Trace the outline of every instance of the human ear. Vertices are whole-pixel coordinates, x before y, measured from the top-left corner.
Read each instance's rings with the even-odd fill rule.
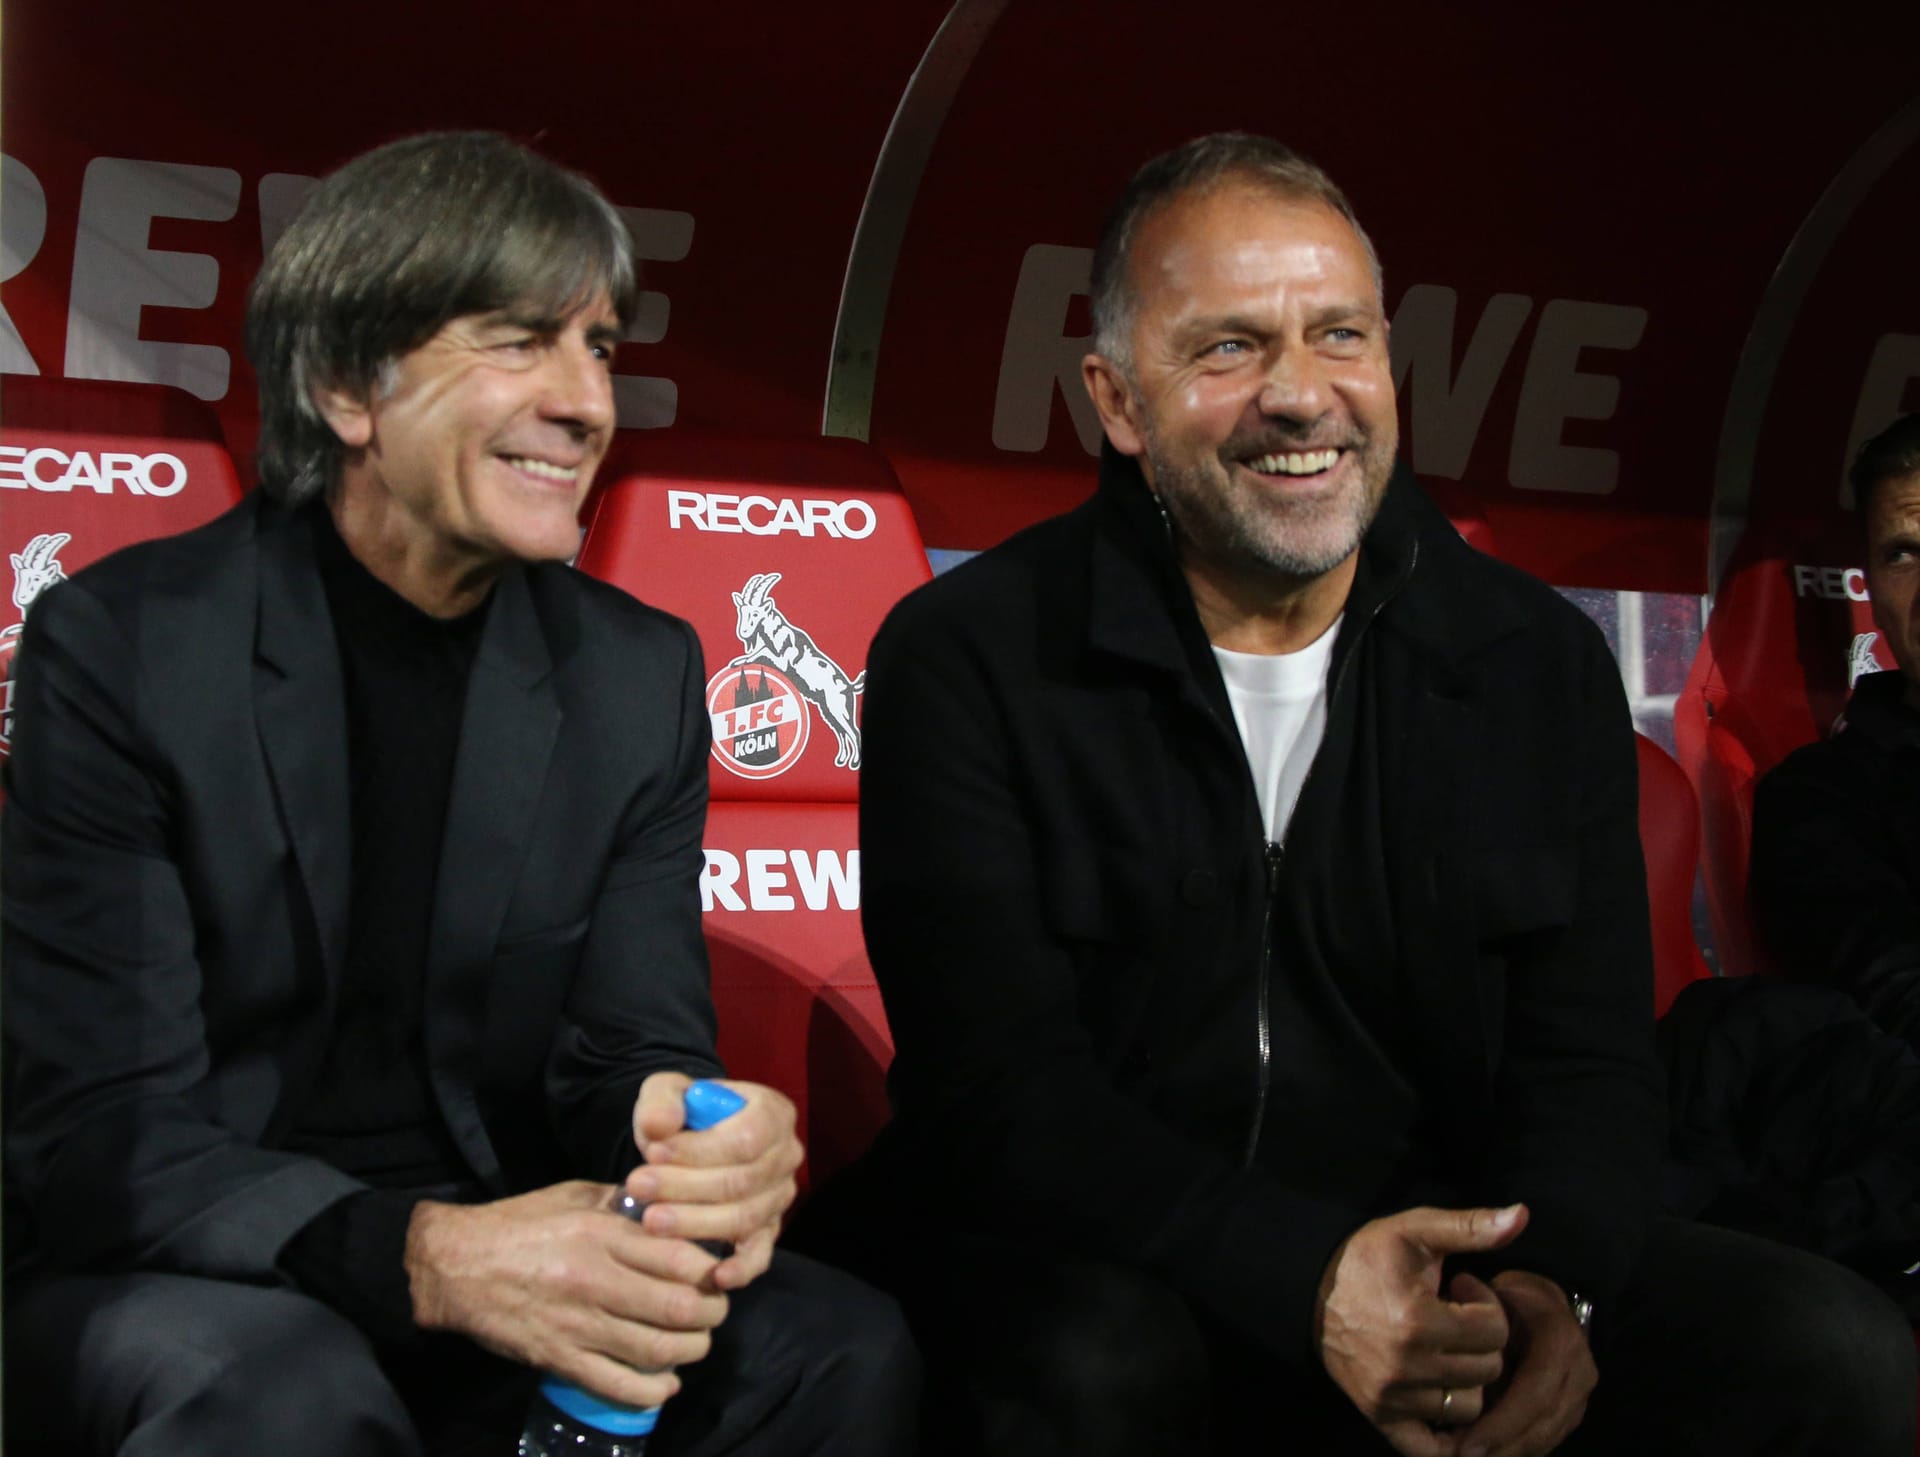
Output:
[[[371,410],[368,400],[349,390],[337,387],[326,387],[313,390],[313,403],[324,421],[348,449],[364,448],[371,440],[373,431]]]
[[[1135,420],[1139,402],[1124,372],[1112,361],[1097,353],[1088,353],[1082,360],[1083,382],[1108,438],[1119,452],[1128,456],[1140,456],[1144,451],[1144,437]]]

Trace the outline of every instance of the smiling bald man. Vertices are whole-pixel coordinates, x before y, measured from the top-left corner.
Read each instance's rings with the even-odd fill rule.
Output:
[[[1092,264],[1095,346],[1082,371],[1107,435],[1094,499],[954,569],[895,610],[869,655],[861,807],[865,933],[897,1041],[894,1126],[802,1231],[901,1294],[928,1354],[954,1449],[1026,1454],[1347,1453],[1532,1457],[1549,1452],[1902,1453],[1914,1444],[1913,1341],[1892,1303],[1847,1271],[1764,1242],[1651,1218],[1663,1129],[1632,731],[1617,670],[1594,625],[1547,587],[1469,549],[1395,461],[1399,429],[1379,263],[1347,200],[1322,171],[1273,141],[1234,133],[1200,139],[1144,166],[1109,221]]]

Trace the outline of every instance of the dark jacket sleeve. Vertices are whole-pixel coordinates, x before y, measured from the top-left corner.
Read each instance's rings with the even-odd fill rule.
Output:
[[[1567,844],[1537,848],[1538,860],[1566,860],[1539,883],[1559,882],[1570,896],[1562,922],[1480,946],[1482,987],[1504,1001],[1485,1175],[1465,1191],[1474,1203],[1527,1202],[1532,1219],[1516,1242],[1477,1264],[1539,1272],[1607,1307],[1626,1279],[1654,1210],[1665,1123],[1662,1084],[1653,1043],[1652,972],[1645,872],[1639,837],[1636,748],[1618,671],[1598,634],[1582,621],[1579,641],[1567,655],[1577,666],[1564,723],[1573,731],[1557,743],[1512,747],[1515,753],[1541,753],[1571,782]],[[1536,680],[1516,690],[1537,695],[1552,691]]]
[[[405,1251],[412,1215],[423,1197],[408,1191],[369,1188],[344,1198],[319,1213],[285,1243],[278,1260],[280,1270],[299,1290],[325,1303],[352,1322],[378,1348],[396,1353],[421,1348],[427,1334],[414,1323],[409,1275],[405,1265]]]
[[[224,1126],[211,1083],[194,913],[169,843],[177,828],[166,767],[141,732],[142,699],[166,691],[163,662],[144,660],[120,625],[81,581],[59,585],[36,602],[17,661],[14,741],[0,831],[6,871],[0,903],[8,1074],[6,1166],[12,1189],[29,1207],[37,1246],[66,1268],[142,1268],[239,1279],[269,1279],[286,1238],[322,1209],[363,1186],[316,1159],[263,1149]]]
[[[1265,1172],[1249,1172],[1172,1129],[1115,1088],[1097,1059],[1077,998],[1073,960],[1042,909],[1035,832],[983,649],[913,598],[885,624],[870,653],[864,715],[861,817],[863,922],[899,1054],[890,1081],[920,1190],[948,1220],[1044,1251],[1066,1246],[1149,1270],[1290,1360],[1308,1360],[1314,1299],[1331,1252],[1365,1213],[1292,1193]]]
[[[621,1180],[639,1162],[632,1134],[632,1112],[642,1081],[656,1071],[680,1071],[697,1078],[722,1074],[715,1050],[716,1027],[702,927],[699,884],[707,803],[710,726],[704,707],[702,651],[691,626],[677,622],[671,664],[663,669],[654,712],[672,712],[673,732],[659,735],[672,749],[656,764],[642,767],[610,861],[604,868],[583,951],[547,1063],[546,1084],[552,1120],[572,1169],[609,1182]]]
[[[1920,1047],[1920,887],[1911,874],[1911,827],[1901,825],[1899,808],[1910,801],[1893,792],[1879,749],[1847,741],[1860,730],[1849,730],[1837,739],[1799,750],[1761,780],[1755,796],[1749,899],[1772,956],[1785,975],[1835,986],[1851,995],[1883,1029]]]

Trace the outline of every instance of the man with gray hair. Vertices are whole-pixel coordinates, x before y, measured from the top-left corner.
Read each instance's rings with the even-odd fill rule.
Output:
[[[540,1369],[622,1404],[667,1407],[650,1450],[668,1454],[892,1453],[905,1449],[918,1367],[890,1303],[850,1278],[772,1248],[801,1157],[791,1103],[773,1089],[737,1082],[745,1108],[706,1132],[683,1127],[682,1095],[692,1079],[719,1076],[697,894],[708,760],[699,645],[689,626],[570,570],[578,510],[614,430],[610,360],[638,302],[632,246],[618,214],[590,184],[501,136],[418,136],[367,153],[326,180],[265,262],[248,305],[247,345],[262,388],[261,489],[204,529],[126,550],[46,592],[26,628],[4,820],[8,1435],[124,1454],[390,1454],[512,1439]],[[647,1208],[637,1224],[608,1211],[621,1187]]]
[[[1202,138],[1146,164],[1125,191],[1094,256],[1095,347],[1082,369],[1107,437],[1095,499],[956,568],[898,606],[869,654],[861,807],[865,933],[895,1035],[894,1122],[866,1162],[814,1204],[805,1233],[902,1295],[938,1385],[942,1429],[1004,1455],[1334,1454],[1903,1453],[1914,1445],[1914,1346],[1898,1309],[1850,1272],[1763,1241],[1652,1219],[1662,1130],[1632,731],[1617,670],[1593,624],[1546,587],[1469,549],[1396,463],[1397,415],[1378,260],[1327,174],[1273,141],[1234,133]]]

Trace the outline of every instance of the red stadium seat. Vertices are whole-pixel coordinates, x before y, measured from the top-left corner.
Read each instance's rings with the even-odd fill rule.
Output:
[[[860,700],[868,645],[889,606],[931,575],[916,526],[885,459],[861,442],[825,438],[785,441],[706,437],[677,432],[637,434],[616,446],[592,505],[578,566],[694,623],[706,657],[708,705],[715,736],[703,901],[723,1059],[741,1076],[779,1087],[796,1101],[814,1180],[859,1154],[888,1116],[882,1077],[893,1048],[860,931],[857,829]]]
[[[1680,990],[1690,982],[1711,975],[1692,930],[1691,904],[1700,843],[1700,821],[1694,789],[1677,762],[1646,735],[1636,734],[1639,770],[1639,826],[1646,864],[1655,976],[1655,1016],[1663,1016]]]
[[[1493,530],[1484,513],[1477,496],[1448,481],[1430,479],[1421,482],[1422,487],[1467,544],[1483,554],[1498,557]]]
[[[1752,929],[1746,890],[1754,782],[1794,749],[1829,733],[1842,712],[1854,676],[1894,665],[1873,628],[1860,566],[1862,547],[1855,523],[1844,519],[1816,523],[1786,522],[1749,532],[1734,555],[1674,714],[1678,759],[1698,789],[1704,817],[1704,876],[1709,911],[1724,971],[1735,974],[1766,970],[1765,958]]]
[[[41,590],[125,545],[198,526],[235,504],[243,492],[212,409],[191,395],[169,387],[9,374],[0,393],[0,534],[12,568],[12,614],[0,628],[0,673],[4,673],[8,708],[0,729],[0,758],[10,738],[12,665],[26,611]]]
[[[739,1074],[783,1088],[799,1106],[812,1176],[820,1179],[861,1153],[889,1117],[883,1079],[893,1051],[880,995],[865,955],[859,912],[860,865],[855,807],[847,804],[782,804],[763,801],[716,801],[710,808],[702,898],[723,1058]]]

